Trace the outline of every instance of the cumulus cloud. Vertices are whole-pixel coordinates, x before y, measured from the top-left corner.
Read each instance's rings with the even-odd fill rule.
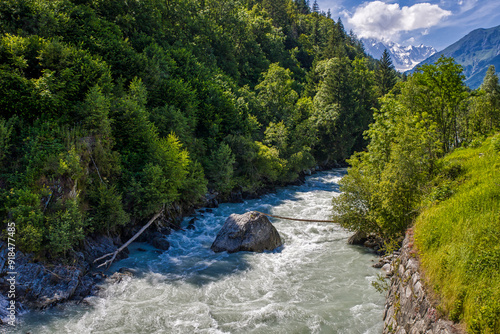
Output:
[[[438,24],[440,20],[450,15],[450,11],[442,9],[437,4],[423,3],[419,3],[410,7],[406,6],[400,7],[398,3],[390,4],[380,1],[375,1],[366,3],[357,8],[352,16],[348,17],[348,22],[353,26],[355,31],[359,37],[372,38],[383,40],[397,40],[400,33],[422,29],[428,29]]]

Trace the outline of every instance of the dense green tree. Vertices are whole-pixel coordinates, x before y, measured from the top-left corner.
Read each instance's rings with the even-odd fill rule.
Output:
[[[377,63],[376,79],[378,84],[379,90],[379,94],[382,96],[386,95],[394,86],[397,80],[396,73],[389,54],[388,50],[384,48],[384,51],[380,59]]]
[[[273,20],[273,24],[278,27],[287,27],[289,23],[289,19],[287,11],[288,0],[262,0],[262,5],[264,9],[268,12],[270,16]]]
[[[206,170],[209,181],[209,186],[222,193],[226,193],[233,188],[232,180],[233,176],[235,159],[230,147],[223,142],[208,158]]]
[[[309,5],[309,1],[305,0],[295,0],[296,6],[300,13],[305,14],[309,14],[311,10],[310,6]]]
[[[350,159],[351,167],[347,176],[341,181],[343,192],[338,198],[334,199],[334,209],[340,216],[340,221],[342,225],[350,229],[379,234],[387,238],[397,235],[409,225],[417,212],[415,208],[421,197],[423,184],[432,172],[433,164],[440,149],[439,137],[436,126],[432,119],[424,114],[416,115],[402,103],[393,97],[389,96],[382,100],[382,105],[380,111],[374,114],[374,121],[366,133],[369,139],[368,151]]]
[[[424,199],[439,200],[450,195],[442,178],[453,179],[460,169],[443,167],[438,159],[463,143],[468,144],[477,134],[482,135],[489,132],[491,121],[498,122],[498,116],[488,115],[489,105],[484,90],[474,91],[469,98],[464,86],[460,66],[456,65],[452,59],[441,58],[434,64],[422,67],[405,82],[398,83],[396,88],[380,100],[381,106],[373,115],[374,120],[365,134],[369,142],[366,151],[353,156],[349,161],[351,165],[347,176],[342,179],[341,184],[342,194],[333,201],[334,209],[341,224],[347,228],[378,234],[389,239],[402,233],[413,222]],[[436,193],[428,193],[434,186],[428,182],[444,183],[443,188],[438,188]]]
[[[374,100],[372,84],[373,83],[372,74],[367,68],[363,61],[357,60],[353,62],[354,67],[347,57],[340,59],[334,58],[320,62],[316,68],[321,77],[317,95],[314,98],[314,110],[313,119],[319,135],[320,140],[317,145],[323,159],[340,161],[349,157],[356,143],[362,143],[361,137],[370,120],[371,107]]]
[[[262,81],[255,87],[258,93],[257,97],[260,101],[262,109],[262,115],[260,115],[259,120],[265,124],[272,122],[276,123],[288,118],[292,115],[294,106],[298,98],[298,94],[293,88],[294,82],[291,76],[290,70],[281,67],[275,63],[270,65],[269,70],[265,73],[264,73]]]
[[[347,55],[345,48],[346,47],[345,42],[345,32],[341,23],[340,20],[336,24],[332,19],[331,24],[331,28],[328,40],[324,54],[324,58],[331,58],[336,57],[341,58]]]
[[[420,67],[411,79],[415,83],[404,86],[411,90],[402,94],[408,107],[421,114],[425,112],[429,114],[431,118],[436,124],[439,130],[442,147],[444,153],[449,152],[453,147],[457,147],[461,141],[462,126],[459,121],[462,110],[462,103],[467,96],[461,65],[456,64],[453,59],[441,56],[435,64],[426,64]]]
[[[490,131],[493,129],[498,129],[500,125],[498,121],[500,118],[500,88],[499,79],[496,74],[495,65],[490,65],[488,69],[480,89],[485,92],[486,96],[489,106],[489,112],[487,117],[490,123]]]
[[[130,217],[124,210],[122,203],[122,197],[115,185],[108,185],[103,182],[99,182],[94,190],[89,193],[89,201],[91,205],[90,213],[92,217],[91,221],[91,225],[95,231],[110,233],[115,229],[128,223],[130,219]]]
[[[14,117],[8,120],[0,118],[0,168],[2,167],[3,163],[7,156],[11,146],[12,146],[13,128],[13,124],[17,119]]]

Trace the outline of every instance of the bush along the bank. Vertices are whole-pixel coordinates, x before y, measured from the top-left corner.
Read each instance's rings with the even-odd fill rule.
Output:
[[[19,250],[34,252],[39,259],[48,258],[59,259],[72,256],[90,233],[116,235],[133,225],[144,223],[158,211],[179,212],[178,208],[197,205],[208,191],[224,199],[235,189],[245,193],[256,193],[260,188],[292,182],[307,168],[340,162],[367,145],[362,135],[372,119],[372,108],[378,106],[377,98],[398,80],[388,57],[379,62],[367,56],[355,35],[346,32],[340,20],[334,21],[326,13],[310,10],[303,1],[203,1],[185,0],[170,2],[152,0],[136,2],[124,1],[9,1],[0,2],[0,219],[2,223],[16,222],[19,235]]]
[[[463,321],[471,333],[500,333],[500,261],[498,244],[500,233],[500,162],[499,158],[500,126],[500,84],[492,66],[486,75],[483,84],[478,90],[469,92],[464,85],[461,67],[451,59],[441,57],[436,64],[422,66],[404,82],[398,83],[393,90],[380,100],[381,106],[374,114],[374,121],[365,133],[369,141],[366,151],[354,154],[349,161],[351,165],[346,176],[341,181],[341,195],[333,199],[334,214],[343,226],[352,230],[378,235],[386,240],[388,247],[403,234],[406,229],[414,224],[415,238],[424,273],[441,303],[439,308],[454,321]],[[493,136],[485,140],[487,135]]]

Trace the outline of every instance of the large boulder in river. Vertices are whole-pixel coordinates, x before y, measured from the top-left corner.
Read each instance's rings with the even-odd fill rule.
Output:
[[[267,250],[273,250],[282,245],[282,241],[278,232],[265,215],[255,212],[248,212],[242,215],[234,214],[230,215],[221,229],[211,247],[214,252],[221,252],[226,251],[230,253],[241,251],[246,251],[261,252]]]

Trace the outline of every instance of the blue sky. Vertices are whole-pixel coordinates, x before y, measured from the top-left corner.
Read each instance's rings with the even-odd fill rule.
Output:
[[[331,10],[332,18],[341,18],[347,31],[352,29],[359,37],[370,37],[382,40],[388,40],[407,45],[411,44],[416,45],[423,44],[433,46],[439,51],[460,39],[472,30],[479,28],[488,28],[500,25],[500,0],[430,0],[426,1],[404,0],[387,0],[367,1],[345,0],[317,0],[322,11]]]

